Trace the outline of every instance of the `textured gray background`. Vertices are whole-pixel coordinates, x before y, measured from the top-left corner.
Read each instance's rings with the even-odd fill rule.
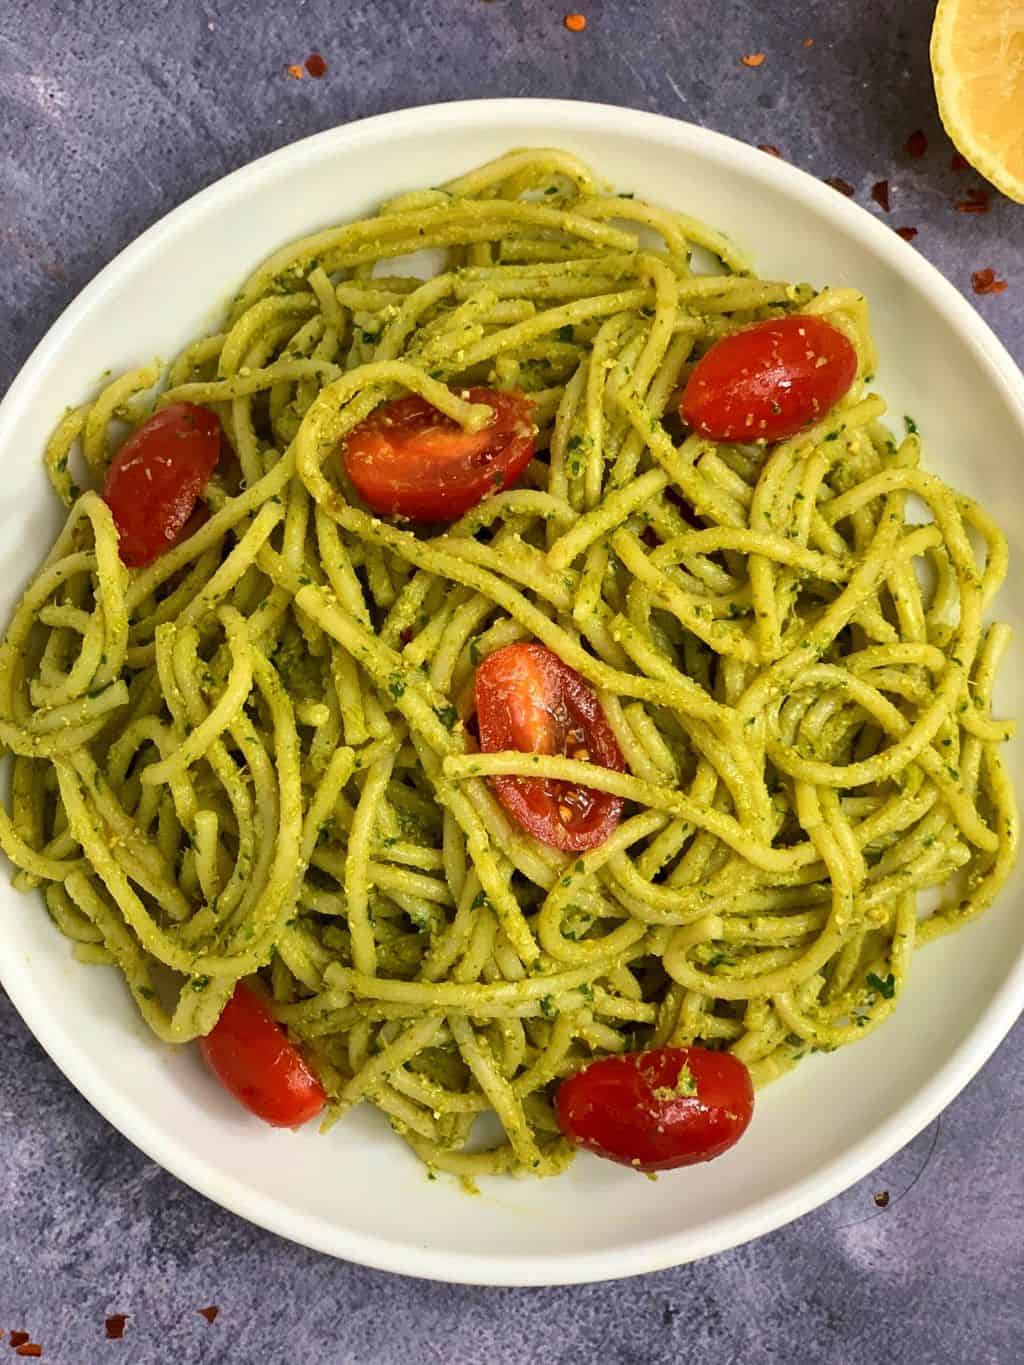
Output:
[[[917,246],[969,295],[971,269],[989,265],[1010,282],[1006,293],[976,301],[1019,362],[1024,355],[1024,209],[997,198],[989,215],[959,215],[952,206],[977,177],[955,172],[935,113],[927,63],[928,0],[799,4],[778,0],[585,0],[587,32],[572,36],[560,24],[567,5],[546,0],[264,0],[175,3],[162,0],[1,0],[0,18],[0,390],[67,302],[114,253],[186,196],[256,156],[332,124],[406,105],[478,96],[557,95],[616,102],[687,118],[755,143],[769,142],[816,175],[845,177],[870,208],[869,186],[884,175],[893,183],[891,224],[918,226]],[[820,1211],[757,1243],[696,1266],[603,1286],[502,1292],[418,1283],[335,1262],[248,1227],[163,1174],[118,1136],[65,1082],[0,998],[0,1330],[26,1330],[59,1365],[184,1362],[441,1363],[654,1365],[675,1361],[1007,1365],[1020,1360],[1024,1311],[1024,1192],[1019,1155],[1024,1111],[1024,1029],[1020,1025],[973,1084],[932,1127],[876,1174]],[[290,80],[284,69],[319,49],[331,65],[325,80]],[[931,139],[928,157],[911,162],[901,148],[917,126]],[[129,1314],[123,1342],[105,1340],[104,1316]],[[742,67],[741,53],[767,52],[758,71]],[[196,1311],[211,1303],[221,1308],[212,1327]],[[872,1195],[885,1188],[893,1201],[880,1212]]]

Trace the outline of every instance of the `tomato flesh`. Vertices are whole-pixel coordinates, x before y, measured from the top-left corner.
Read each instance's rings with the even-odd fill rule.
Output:
[[[180,539],[220,457],[223,433],[219,419],[213,411],[188,403],[178,403],[158,411],[127,440],[113,460],[102,492],[118,530],[120,556],[128,567],[141,567],[151,563]]]
[[[251,1112],[272,1126],[297,1127],[319,1114],[327,1100],[320,1082],[256,993],[240,982],[212,1031],[200,1041],[201,1050],[208,1065],[227,1090]]]
[[[815,315],[795,314],[748,326],[717,341],[694,366],[680,402],[680,416],[691,427],[714,440],[735,442],[774,441],[785,439],[825,416],[850,387],[857,372],[857,355],[848,338],[830,323]]]
[[[532,460],[537,442],[532,402],[524,393],[475,387],[459,394],[470,402],[492,407],[494,419],[478,433],[465,432],[458,424],[416,394],[381,405],[346,437],[341,452],[344,468],[356,491],[374,512],[426,521],[450,521],[460,516],[492,493],[513,485]]]
[[[535,643],[512,644],[488,656],[477,669],[475,691],[480,747],[484,753],[506,750],[583,759],[620,772],[626,769],[622,754],[594,691],[582,677],[545,646]],[[560,780],[495,775],[489,780],[501,803],[526,831],[545,844],[567,851],[581,851],[601,845],[618,823],[623,803],[619,797]]]
[[[745,1064],[732,1055],[697,1047],[666,1047],[638,1053],[611,1056],[595,1061],[561,1083],[557,1094],[556,1111],[561,1131],[574,1143],[602,1157],[647,1172],[662,1171],[712,1160],[734,1145],[746,1130],[753,1112],[754,1092]]]

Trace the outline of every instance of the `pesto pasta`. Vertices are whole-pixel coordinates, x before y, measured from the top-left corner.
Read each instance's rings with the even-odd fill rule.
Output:
[[[151,364],[119,377],[57,424],[44,459],[68,521],[18,606],[0,649],[0,740],[12,757],[10,811],[0,808],[0,845],[84,963],[115,965],[156,1036],[180,1044],[208,1034],[241,979],[253,976],[328,1092],[330,1121],[363,1100],[377,1106],[426,1165],[458,1175],[559,1172],[572,1157],[552,1110],[554,1087],[593,1058],[671,1042],[731,1050],[763,1085],[805,1056],[863,1038],[896,1008],[916,947],[967,922],[993,902],[1017,855],[1018,815],[1000,749],[1014,726],[991,715],[993,683],[1009,630],[985,617],[1006,570],[1006,541],[985,510],[922,468],[916,431],[897,441],[884,424],[865,300],[858,292],[759,279],[730,240],[696,220],[612,191],[564,151],[516,150],[441,187],[399,195],[373,215],[281,248],[244,283],[218,333],[195,340],[166,368]],[[425,526],[374,516],[352,492],[336,454],[347,435],[385,401],[414,393],[470,431],[487,416],[464,392],[481,383],[530,395],[538,452],[516,487],[499,488],[449,526]],[[857,349],[858,375],[846,396],[814,425],[777,444],[712,442],[677,421],[678,386],[711,343],[752,322],[795,312],[827,318]],[[206,487],[209,518],[147,567],[126,569],[108,503],[74,484],[73,463],[100,487],[125,426],[178,401],[214,409],[232,447]],[[555,755],[478,751],[472,724],[476,665],[517,641],[540,641],[595,688],[628,770]],[[488,780],[502,776],[562,779],[623,798],[624,817],[605,842],[575,857],[538,842],[509,818]],[[402,259],[425,248],[441,253],[438,271],[423,279]],[[496,1114],[501,1140],[481,1148],[472,1131],[481,1114]]]

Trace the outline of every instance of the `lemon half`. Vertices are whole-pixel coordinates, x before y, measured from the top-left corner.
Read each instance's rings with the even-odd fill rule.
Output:
[[[1002,192],[1018,202],[1024,202],[1024,0],[939,0],[931,38],[931,61],[940,114],[947,132],[961,154]]]

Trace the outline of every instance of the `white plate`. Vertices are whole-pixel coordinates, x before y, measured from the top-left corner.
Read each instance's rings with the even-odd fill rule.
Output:
[[[204,1072],[195,1049],[162,1047],[143,1029],[114,971],[76,966],[39,904],[0,887],[2,981],[29,1027],[72,1082],[123,1134],[178,1177],[240,1215],[308,1246],[372,1266],[436,1279],[497,1284],[556,1284],[631,1275],[702,1257],[764,1233],[821,1204],[880,1164],[931,1120],[986,1060],[1024,1005],[1024,929],[1019,877],[983,919],[920,954],[896,1017],[860,1045],[807,1062],[761,1095],[752,1127],[740,1145],[715,1163],[647,1182],[627,1170],[583,1156],[556,1181],[490,1180],[475,1200],[444,1178],[433,1183],[375,1113],[356,1111],[327,1136],[275,1132],[248,1118]],[[0,617],[6,620],[17,594],[49,545],[59,520],[38,462],[44,441],[60,411],[90,394],[102,373],[173,354],[180,344],[212,324],[242,278],[273,248],[313,229],[366,213],[396,191],[438,183],[516,145],[558,145],[580,154],[618,185],[707,219],[750,248],[763,275],[860,287],[870,300],[882,359],[877,382],[899,427],[906,412],[920,423],[928,463],[998,513],[1012,540],[1012,571],[998,610],[1019,628],[1024,610],[1024,559],[1017,510],[1024,505],[1024,380],[998,341],[956,290],[894,233],[827,187],[780,161],[713,133],[651,114],[574,102],[516,100],[444,105],[400,112],[320,134],[248,166],[195,197],[142,236],[101,273],[50,330],[0,405]],[[1016,644],[1004,670],[1003,709],[1024,715],[1024,661]],[[1009,751],[1018,785],[1022,767],[1019,746]]]

